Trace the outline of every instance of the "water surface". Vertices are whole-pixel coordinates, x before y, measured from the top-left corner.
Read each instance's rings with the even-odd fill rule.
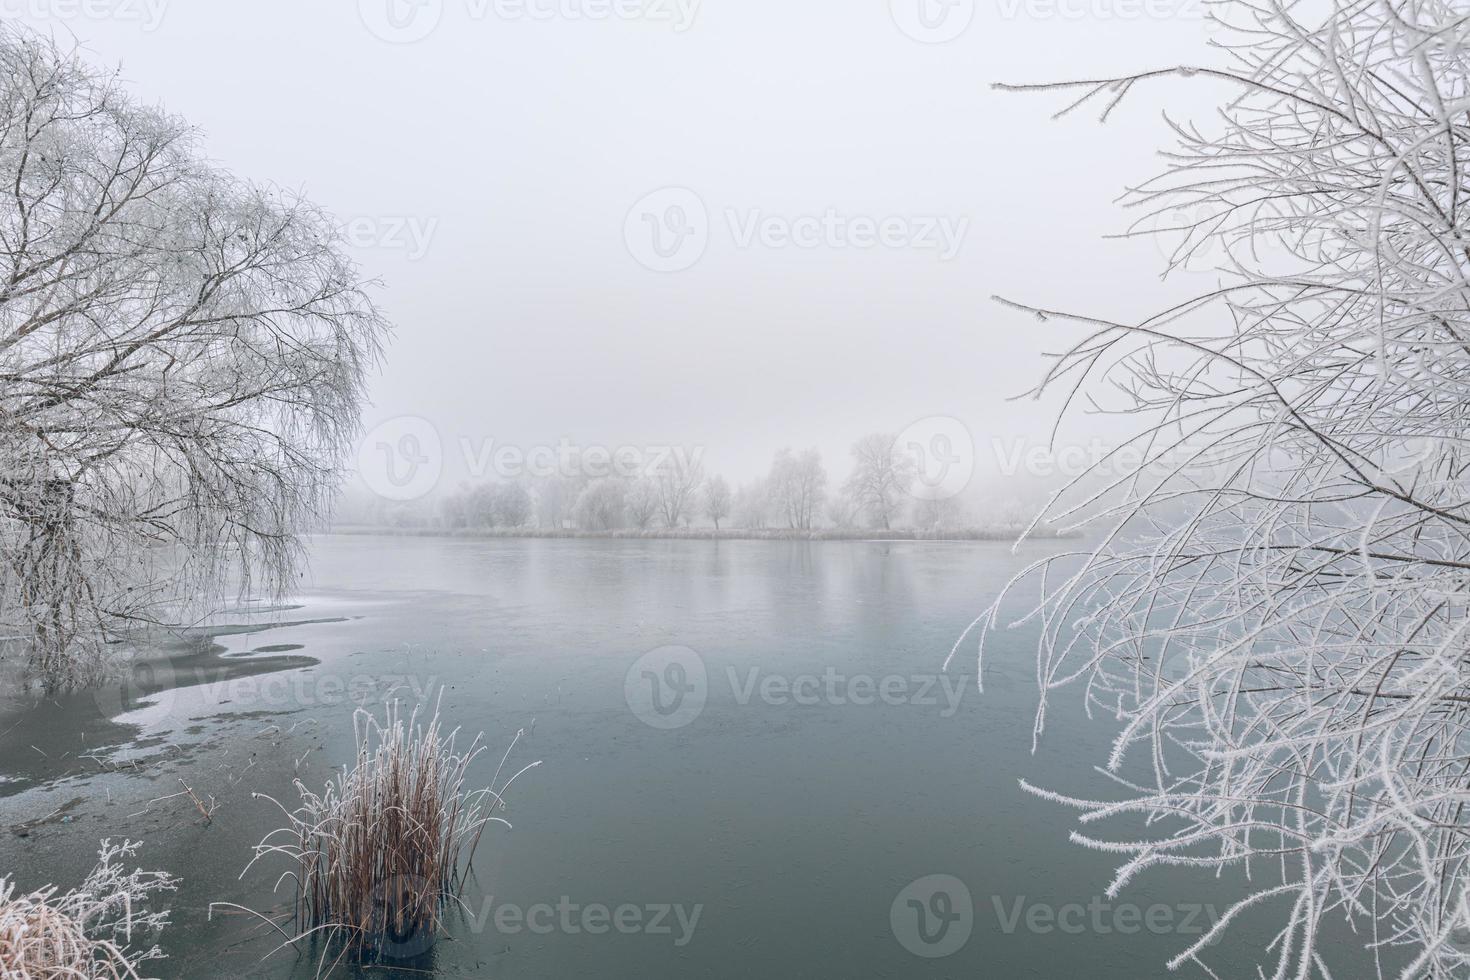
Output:
[[[0,861],[26,878],[67,882],[83,873],[98,836],[144,838],[143,863],[184,877],[163,976],[311,977],[317,961],[286,951],[261,959],[278,943],[246,916],[207,914],[213,900],[269,911],[284,908],[286,891],[271,893],[282,864],[264,865],[237,881],[252,844],[280,821],[263,792],[289,802],[295,776],[316,787],[350,757],[353,700],[439,696],[448,722],[486,735],[492,748],[474,772],[488,782],[516,730],[526,731],[508,766],[541,760],[510,792],[511,831],[487,833],[454,935],[407,965],[443,977],[1077,977],[1117,980],[1166,975],[1161,963],[1196,937],[1211,913],[1186,899],[1211,891],[1148,876],[1117,903],[1099,900],[1115,861],[1068,844],[1073,814],[1023,793],[1017,778],[1080,792],[1106,792],[1091,766],[1105,755],[1108,723],[1083,721],[1076,698],[1050,714],[1047,738],[1033,756],[1034,635],[1023,628],[997,636],[987,655],[986,693],[977,693],[972,647],[943,675],[939,668],[956,638],[1016,570],[1056,543],[1011,549],[994,543],[501,540],[326,536],[315,540],[313,568],[291,610],[241,612],[186,650],[173,650],[164,681],[130,683],[9,718],[2,745],[5,822],[43,821],[0,842]],[[178,793],[182,784],[219,805],[209,823]],[[42,819],[80,797],[64,818]]]

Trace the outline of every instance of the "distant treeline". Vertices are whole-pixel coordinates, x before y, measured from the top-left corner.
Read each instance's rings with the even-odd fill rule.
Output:
[[[602,531],[567,530],[532,528],[492,528],[392,527],[368,525],[336,525],[330,533],[350,535],[381,535],[423,537],[451,537],[472,539],[525,538],[552,539],[803,540],[902,541],[1013,541],[1023,532],[1024,526],[996,527],[967,527],[928,529],[859,529],[819,528],[807,530],[787,529],[716,529],[709,527],[622,529]],[[1029,538],[1059,538],[1072,536],[1047,527],[1032,529]]]
[[[732,488],[723,476],[705,474],[699,455],[673,454],[647,471],[629,475],[558,475],[467,484],[434,499],[405,503],[375,498],[352,501],[339,510],[339,526],[478,536],[755,538],[764,539],[1012,539],[1023,531],[1031,512],[1019,505],[974,507],[957,493],[938,498],[921,480],[920,463],[897,446],[895,435],[879,433],[866,436],[852,446],[852,470],[846,479],[833,490],[819,450],[783,449],[775,454],[766,477]]]

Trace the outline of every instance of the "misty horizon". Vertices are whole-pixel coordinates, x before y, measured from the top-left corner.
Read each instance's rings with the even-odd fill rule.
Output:
[[[388,0],[315,9],[275,0],[250,6],[123,3],[135,16],[59,18],[38,0],[15,11],[30,26],[76,40],[90,61],[118,67],[131,90],[199,126],[209,157],[254,178],[303,192],[330,211],[396,327],[391,355],[371,385],[363,432],[400,417],[428,419],[447,443],[496,439],[521,445],[702,445],[730,478],[761,473],[781,445],[815,446],[838,469],[856,437],[934,417],[958,418],[977,438],[979,473],[992,463],[991,437],[1047,445],[1056,403],[1015,400],[1039,381],[1053,328],[991,300],[1045,297],[1060,274],[1073,306],[1129,313],[1141,291],[1158,291],[1164,257],[1153,240],[1111,240],[1137,217],[1107,202],[1147,169],[1168,129],[1148,105],[1125,105],[1107,126],[1079,116],[1051,123],[1047,99],[992,91],[991,83],[1096,76],[1205,50],[1215,31],[1197,2],[1119,4],[1099,21],[1092,4],[958,5],[963,30],[939,44],[884,4],[698,4],[686,30],[664,17],[529,17],[497,4]],[[1061,434],[1060,448],[1119,438],[1113,422],[1074,419]],[[672,206],[700,224],[686,240],[661,223]],[[1162,290],[1186,291],[1205,274],[1182,270]],[[1059,236],[1064,243],[1054,270],[1034,261]],[[1169,95],[1174,112],[1208,104],[1208,82],[1197,104]],[[1065,153],[1080,140],[1089,144],[1085,161]],[[618,85],[597,85],[598,73],[617,70]],[[674,262],[657,257],[659,233]]]
[[[800,0],[0,0],[0,810],[0,978],[6,980],[680,977],[1138,977],[1470,980],[1470,95],[1470,0]]]

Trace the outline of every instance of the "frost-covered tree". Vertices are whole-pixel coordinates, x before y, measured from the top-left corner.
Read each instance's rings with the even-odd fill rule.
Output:
[[[533,494],[537,524],[543,529],[564,530],[570,526],[576,501],[582,489],[580,481],[565,476],[553,475],[538,479],[534,484]]]
[[[1038,738],[1062,686],[1079,684],[1090,708],[1119,718],[1120,731],[1104,761],[1117,786],[1106,798],[1079,799],[1037,790],[1082,812],[1075,840],[1123,859],[1109,894],[1156,868],[1194,869],[1242,888],[1248,896],[1170,965],[1210,961],[1211,944],[1245,915],[1279,924],[1275,942],[1260,949],[1264,977],[1470,976],[1470,876],[1470,440],[1470,57],[1464,4],[1372,1],[1327,7],[1231,4],[1221,16],[1243,30],[1226,36],[1219,63],[1075,84],[1078,102],[1113,107],[1142,81],[1192,76],[1228,91],[1217,115],[1198,125],[1179,124],[1166,173],[1131,192],[1140,226],[1168,237],[1175,267],[1212,249],[1219,279],[1198,296],[1149,316],[1089,316],[1023,306],[1039,318],[1083,328],[1053,361],[1040,387],[1135,417],[1143,467],[1116,477],[1110,459],[1060,494],[1042,517],[1092,529],[1097,547],[1032,568],[1043,598],[1028,620],[1040,631]],[[1325,930],[1352,926],[1359,943],[1323,942]],[[1190,214],[1183,226],[1159,216]],[[980,628],[999,625],[993,608]]]
[[[626,488],[623,480],[613,477],[601,477],[590,482],[579,495],[573,508],[573,514],[579,529],[590,531],[605,531],[618,529],[623,526]]]
[[[484,482],[472,486],[465,492],[464,509],[468,526],[478,528],[493,528],[497,523],[495,509],[496,483]]]
[[[665,527],[672,528],[678,527],[690,517],[696,503],[695,495],[703,480],[703,468],[697,458],[690,459],[676,453],[662,462],[655,470],[651,477],[657,490],[659,513]]]
[[[828,500],[825,511],[826,520],[831,527],[842,530],[857,528],[860,516],[860,508],[849,492],[843,491],[831,496]]]
[[[522,528],[530,522],[533,511],[533,501],[528,491],[520,484],[513,481],[495,484],[491,496],[491,504],[494,526],[511,529]]]
[[[652,479],[647,477],[639,477],[628,484],[625,501],[627,518],[633,527],[643,530],[648,528],[659,511],[659,494],[658,487]]]
[[[764,482],[758,480],[741,486],[735,491],[732,504],[732,513],[734,521],[739,527],[747,529],[759,529],[768,527],[771,498],[769,490]]]
[[[807,530],[813,528],[816,515],[820,513],[826,494],[827,475],[818,450],[812,447],[798,454],[785,447],[775,455],[766,485],[769,492],[772,505],[780,520],[784,520],[789,528]]]
[[[46,38],[0,24],[0,474],[0,627],[46,679],[72,678],[96,642],[141,625],[172,622],[185,604],[206,604],[235,591],[277,593],[293,579],[301,554],[300,533],[323,517],[336,490],[343,456],[357,425],[365,374],[375,361],[386,329],[328,216],[295,195],[238,180],[208,163],[185,122],[132,101],[110,76],[91,69]]]
[[[526,526],[532,519],[535,503],[529,491],[521,484],[512,482],[489,482],[462,487],[443,501],[441,511],[446,526],[453,528],[499,528],[516,529]]]
[[[720,521],[729,516],[732,503],[732,493],[728,482],[721,476],[716,475],[707,480],[704,489],[704,512],[712,521],[717,531],[720,526]]]
[[[440,506],[440,513],[444,526],[450,529],[467,528],[471,523],[470,499],[471,489],[462,485],[457,491],[446,497]],[[338,507],[337,518],[341,518],[343,507]]]
[[[891,528],[891,522],[899,515],[904,499],[916,476],[913,456],[898,449],[896,434],[873,433],[860,439],[852,446],[853,469],[845,484],[846,491],[875,526],[887,530]]]
[[[915,502],[913,510],[913,519],[916,526],[926,530],[936,530],[963,526],[967,518],[965,504],[956,497],[921,498]],[[1006,521],[1003,515],[998,520],[1002,525],[1017,526],[1024,526],[1028,520]]]

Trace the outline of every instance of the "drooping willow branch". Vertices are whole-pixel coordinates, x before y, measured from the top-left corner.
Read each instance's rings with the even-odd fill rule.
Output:
[[[280,592],[301,562],[300,535],[327,509],[386,328],[329,217],[293,195],[239,181],[205,161],[190,126],[130,100],[112,78],[91,69],[50,41],[18,28],[0,25],[0,636],[51,684],[76,680],[97,644],[141,625],[175,622],[238,591]]]

